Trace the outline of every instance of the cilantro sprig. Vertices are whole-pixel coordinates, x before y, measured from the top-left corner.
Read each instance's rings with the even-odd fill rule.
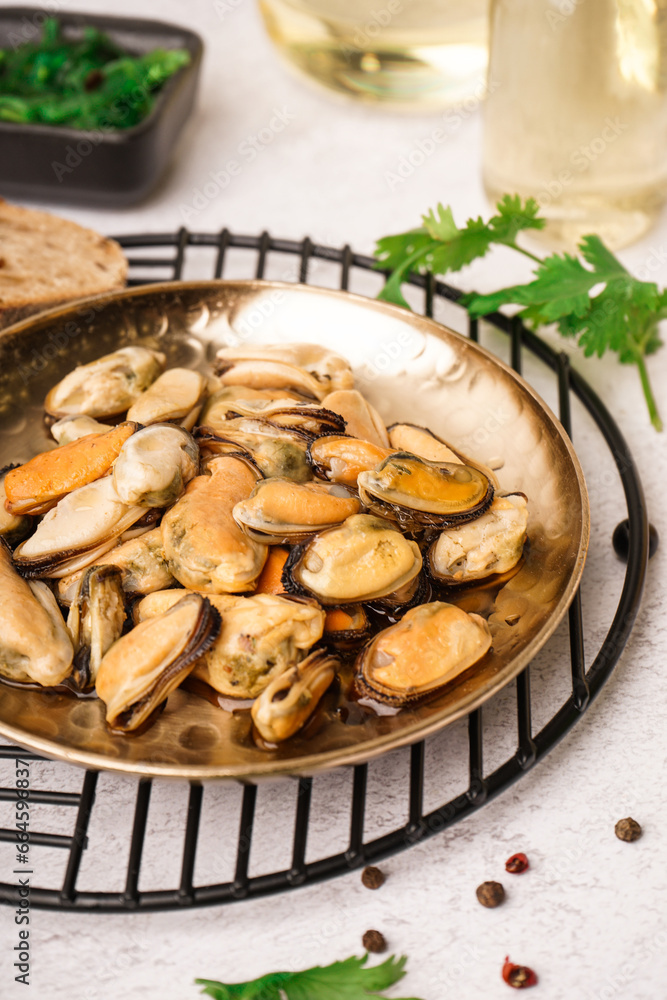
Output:
[[[663,427],[649,379],[645,358],[662,347],[658,325],[667,315],[667,290],[660,290],[656,284],[634,278],[596,234],[583,237],[579,245],[579,256],[555,253],[542,260],[518,244],[517,237],[522,231],[544,228],[546,220],[539,217],[539,206],[532,197],[522,202],[519,196],[506,195],[497,205],[495,214],[486,223],[480,218],[470,219],[460,228],[456,226],[451,208],[439,205],[422,217],[421,228],[379,239],[375,253],[380,268],[392,271],[379,298],[409,308],[400,288],[411,272],[441,274],[459,270],[476,259],[484,257],[492,245],[502,245],[520,252],[536,264],[532,281],[487,294],[469,293],[460,300],[473,317],[481,317],[508,305],[520,306],[519,317],[532,328],[555,323],[563,336],[576,339],[586,356],[603,355],[608,349],[617,352],[621,363],[637,365],[652,424],[659,432]]]
[[[369,955],[358,958],[354,956],[324,967],[319,966],[299,972],[275,972],[246,983],[229,984],[203,979],[195,980],[196,984],[204,986],[202,993],[216,1000],[370,1000],[388,1000],[380,994],[404,977],[407,958],[391,956],[382,964],[370,967],[365,966]]]

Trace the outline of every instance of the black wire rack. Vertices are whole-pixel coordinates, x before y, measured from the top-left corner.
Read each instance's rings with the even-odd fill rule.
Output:
[[[482,807],[532,768],[577,723],[610,676],[627,641],[639,607],[648,559],[649,529],[641,484],[631,453],[609,412],[585,380],[570,367],[567,355],[555,351],[515,319],[496,313],[484,319],[509,339],[511,364],[520,373],[525,351],[540,359],[557,379],[560,421],[572,437],[572,396],[577,397],[594,422],[615,463],[627,506],[627,566],[618,605],[593,663],[585,664],[582,606],[578,592],[569,610],[569,649],[571,665],[571,693],[538,732],[533,732],[530,665],[516,679],[516,750],[490,773],[485,773],[482,707],[467,716],[468,778],[458,794],[431,812],[424,812],[425,742],[420,742],[400,752],[409,756],[406,798],[408,822],[369,841],[363,833],[367,816],[368,764],[355,765],[351,785],[350,824],[346,850],[315,861],[306,860],[313,789],[318,777],[298,780],[289,866],[267,874],[251,875],[249,869],[258,787],[250,782],[243,785],[237,840],[229,849],[236,855],[232,879],[214,884],[195,884],[194,877],[204,795],[225,792],[224,787],[191,783],[184,819],[185,826],[179,882],[168,889],[140,891],[139,882],[153,780],[137,779],[134,810],[121,892],[76,890],[83,854],[89,847],[88,833],[98,785],[98,772],[86,770],[78,793],[35,789],[43,758],[17,747],[0,746],[0,758],[13,765],[15,757],[32,762],[31,805],[43,804],[74,813],[70,834],[41,833],[31,828],[29,844],[68,852],[63,882],[53,889],[31,885],[30,905],[53,909],[109,912],[170,909],[228,902],[275,893],[320,881],[380,860],[436,834]],[[372,271],[374,259],[354,253],[350,247],[332,248],[311,242],[276,239],[265,232],[258,236],[237,235],[225,229],[215,234],[195,233],[182,229],[176,233],[127,236],[119,239],[131,260],[130,284],[139,285],[160,271],[159,279],[180,280],[192,248],[207,248],[214,258],[213,277],[223,277],[230,249],[245,251],[245,276],[265,277],[270,254],[288,255],[293,263],[293,279],[306,284],[314,271],[313,261],[326,261],[338,268],[339,288],[347,290],[355,270]],[[424,314],[431,316],[437,302],[457,303],[461,293],[431,276],[413,275],[410,282],[422,291]],[[15,906],[19,901],[16,885],[1,883],[0,901]],[[480,329],[458,306],[470,339],[478,341]],[[16,844],[16,829],[0,829],[0,841]],[[0,801],[15,802],[15,787],[2,787]],[[294,780],[285,779],[286,795],[293,795]]]

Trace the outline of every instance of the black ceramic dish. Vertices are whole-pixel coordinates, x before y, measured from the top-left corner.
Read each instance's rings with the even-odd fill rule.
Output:
[[[85,26],[90,25],[104,31],[122,48],[133,54],[143,54],[157,48],[186,48],[192,57],[190,63],[171,77],[157,95],[152,111],[143,121],[129,129],[89,132],[66,127],[35,124],[18,124],[0,121],[0,193],[9,198],[22,197],[110,207],[132,204],[144,198],[160,179],[179,134],[193,108],[198,82],[203,50],[202,38],[187,29],[158,21],[77,13],[57,13],[65,35],[78,38]],[[39,37],[46,15],[43,9],[31,7],[8,7],[0,10],[0,47],[13,47]]]

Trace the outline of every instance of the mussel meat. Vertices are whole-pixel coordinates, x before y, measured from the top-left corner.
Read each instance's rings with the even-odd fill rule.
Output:
[[[454,584],[483,579],[493,574],[505,573],[515,567],[521,558],[526,535],[528,517],[527,500],[523,494],[514,494],[504,497],[496,496],[488,510],[474,521],[442,531],[429,549],[428,565],[431,576],[437,581]]]
[[[293,343],[281,345],[245,345],[233,348],[223,348],[216,353],[215,370],[222,385],[242,385],[257,389],[272,388],[291,389],[320,401],[334,389],[353,388],[353,376],[349,363],[343,357],[319,345],[303,343]]]
[[[140,430],[125,442],[113,467],[113,482],[118,494],[124,502],[145,507],[167,507],[174,503],[182,493],[187,484],[199,472],[199,449],[193,437],[184,429],[172,424],[153,424]]]
[[[361,506],[358,498],[345,487],[337,484],[319,483],[297,483],[285,478],[270,478],[259,482],[248,499],[240,502],[234,508],[234,518],[251,538],[269,544],[290,544],[299,542],[325,528],[339,524],[351,515],[360,512]]]
[[[4,544],[0,543],[0,590],[2,594],[2,604],[0,612],[0,675],[14,682],[39,684],[46,687],[59,685],[70,672],[74,653],[72,642],[58,605],[48,585],[38,581],[27,583],[14,569],[10,555]]]
[[[476,468],[456,463],[431,462],[408,453],[394,453],[373,470],[360,473],[357,480],[361,501],[379,516],[392,518],[408,530],[428,526],[460,524],[478,517],[491,505],[494,489],[487,477]]]
[[[289,669],[321,638],[324,624],[324,613],[316,604],[291,600],[277,595],[255,594],[248,597],[208,594],[211,604],[221,613],[222,625],[220,633],[214,644],[196,664],[193,675],[223,695],[240,699],[254,698],[277,676]],[[177,600],[184,591],[172,590],[151,594],[138,603],[135,613],[136,620],[143,621],[157,613],[162,613]]]
[[[106,720],[111,729],[122,732],[130,732],[142,725],[192,670],[196,661],[214,642],[220,630],[220,615],[203,595],[190,593],[185,595],[163,614],[143,622],[115,642],[101,660],[95,686],[98,697],[106,704]]]
[[[106,475],[128,441],[138,429],[138,423],[124,422],[102,434],[91,434],[37,455],[24,464],[16,467],[7,473],[5,480],[6,509],[13,513],[42,514],[51,509],[65,495]]]
[[[125,413],[163,370],[167,358],[160,352],[138,346],[123,348],[74,369],[50,390],[44,403],[47,414],[57,418],[75,414],[83,414],[93,417],[107,418]]]
[[[394,453],[390,450],[368,441],[344,435],[327,435],[314,440],[308,447],[307,456],[314,472],[319,478],[356,488],[358,476],[361,472],[375,469],[380,463]]]
[[[55,578],[66,576],[94,563],[96,559],[112,547],[119,536],[146,513],[145,508],[123,503],[114,488],[112,477],[107,476],[68,494],[43,517],[33,535],[20,544],[14,552],[14,561],[22,575]]]
[[[253,721],[262,738],[271,743],[280,743],[291,737],[307,722],[336,675],[338,660],[323,650],[316,650],[294,667],[275,677],[254,702],[251,711]]]
[[[127,419],[146,425],[165,422],[179,422],[181,426],[188,430],[193,427],[199,415],[207,390],[207,380],[200,372],[184,368],[171,368],[159,376],[128,410]]]
[[[360,694],[394,707],[401,707],[432,693],[459,675],[481,659],[491,647],[491,635],[486,620],[475,614],[469,614],[454,605],[443,602],[432,602],[413,608],[406,613],[401,621],[378,633],[359,654],[356,665],[355,686]]]
[[[209,593],[233,593],[252,590],[266,560],[267,547],[249,538],[235,522],[232,513],[235,505],[249,496],[257,481],[257,475],[244,460],[232,456],[221,456],[208,462],[209,475],[198,476],[189,483],[183,496],[166,513],[162,522],[164,553],[171,573],[183,586]]]
[[[362,602],[394,593],[409,584],[422,570],[422,558],[418,545],[405,537],[392,522],[367,514],[358,514],[348,517],[342,525],[323,531],[308,542],[293,548],[283,570],[283,583],[286,592],[311,596],[324,605],[342,605]]]

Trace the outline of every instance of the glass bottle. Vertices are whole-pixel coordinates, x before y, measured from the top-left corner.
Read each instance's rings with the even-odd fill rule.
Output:
[[[551,244],[571,249],[585,233],[597,232],[612,247],[624,246],[640,237],[653,223],[667,197],[667,0],[491,0],[488,95],[484,111],[483,175],[486,192],[493,203],[505,192],[536,196],[549,223],[542,237]]]
[[[487,58],[488,0],[260,0],[260,6],[269,34],[281,53],[293,65],[321,84],[365,101],[421,110],[437,109],[483,91]]]

